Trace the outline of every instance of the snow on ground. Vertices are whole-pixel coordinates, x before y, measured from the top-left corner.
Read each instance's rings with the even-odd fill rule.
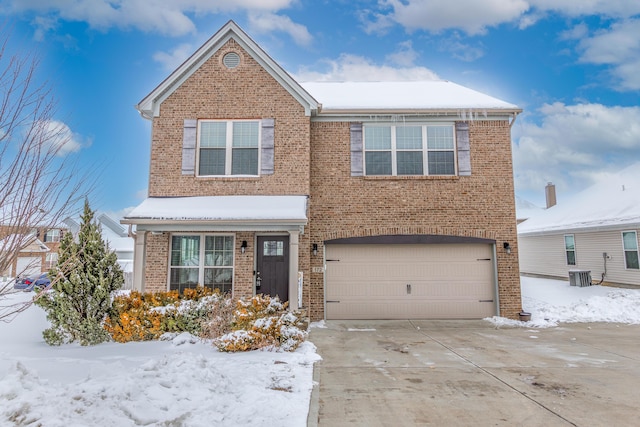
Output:
[[[0,426],[82,427],[95,425],[130,426],[181,426],[188,427],[211,426],[305,426],[312,386],[313,363],[319,359],[312,343],[306,342],[294,353],[259,351],[232,354],[220,353],[211,345],[186,334],[180,335],[169,341],[119,344],[107,343],[91,347],[72,345],[50,347],[42,340],[42,332],[48,325],[43,311],[35,305],[9,323],[0,323]],[[522,277],[523,310],[532,314],[531,321],[523,322],[497,317],[488,319],[497,326],[551,327],[563,322],[603,322],[640,323],[640,290],[621,289],[599,286],[571,287],[567,281]],[[9,302],[28,299],[33,293],[20,292],[11,296]],[[325,327],[324,322],[317,322],[313,327]],[[0,300],[4,306],[9,300]]]
[[[516,321],[499,317],[487,319],[499,326],[502,325],[536,327],[551,327],[556,326],[560,323],[601,322],[640,324],[640,289],[625,289],[594,285],[587,287],[570,286],[568,281],[525,277],[521,277],[522,301],[523,311],[531,313],[531,320],[527,322]]]
[[[141,425],[148,426],[306,426],[312,382],[313,363],[319,359],[313,344],[306,342],[294,353],[261,351],[231,354],[218,352],[210,343],[202,342],[187,334],[179,335],[171,341],[118,344],[106,343],[91,347],[83,347],[75,344],[52,347],[43,342],[42,331],[49,326],[44,313],[39,307],[33,306],[9,323],[0,323],[0,426],[15,426],[79,427],[99,425],[124,427]],[[27,299],[34,294],[21,292],[10,296],[11,301]],[[0,300],[0,304],[6,305],[7,300]]]

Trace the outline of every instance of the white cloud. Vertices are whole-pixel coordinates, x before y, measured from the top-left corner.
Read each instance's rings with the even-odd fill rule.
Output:
[[[495,26],[505,22],[510,22],[518,19],[530,8],[526,0],[485,0],[481,2],[474,0],[459,0],[455,1],[447,0],[388,0],[381,2],[384,9],[391,7],[391,14],[374,14],[376,20],[369,24],[369,28],[376,28],[376,26],[387,26],[389,18],[410,30],[421,29],[436,33],[446,29],[456,28],[464,31],[468,34],[482,34],[486,32],[487,27]]]
[[[263,33],[268,33],[278,31],[289,34],[296,44],[302,46],[306,46],[310,45],[313,39],[305,26],[293,22],[289,17],[266,12],[264,13],[249,13],[249,23],[252,31]]]
[[[295,74],[294,78],[299,81],[391,81],[417,80],[439,80],[437,74],[428,68],[419,66],[399,67],[387,65],[379,65],[364,57],[350,54],[342,54],[337,60],[325,59],[310,69],[303,67]]]
[[[640,13],[640,2],[627,0],[528,0],[529,4],[537,9],[557,12],[571,17],[575,17],[591,15],[602,15],[611,17],[624,18]]]
[[[397,51],[386,56],[387,61],[398,65],[404,67],[409,67],[413,65],[418,57],[418,53],[413,49],[412,40],[408,40],[398,44],[398,49]]]
[[[561,33],[560,34],[560,40],[580,40],[588,36],[589,30],[588,26],[584,22],[576,25],[572,28]]]
[[[91,140],[71,131],[68,125],[59,121],[51,120],[37,123],[35,127],[43,142],[57,150],[57,155],[61,157],[71,153],[77,152],[83,148],[91,145]]]
[[[465,62],[472,62],[484,56],[484,48],[481,42],[474,46],[463,42],[459,34],[455,32],[452,37],[442,39],[439,44],[439,50],[449,52],[452,57]]]
[[[579,49],[581,53],[581,62],[612,66],[612,73],[618,81],[621,89],[640,90],[640,72],[639,74],[640,58],[640,19],[630,19],[615,23],[608,30],[599,32],[591,37],[583,38],[579,44]]]
[[[176,69],[193,53],[194,49],[191,44],[182,44],[172,49],[170,52],[164,52],[160,51],[153,54],[153,59],[157,62],[161,63],[166,70],[171,71]]]
[[[586,104],[566,105],[562,103],[544,104],[538,111],[542,118],[541,125],[528,122],[526,116],[519,118],[514,128],[514,142],[513,151],[516,192],[536,191],[541,192],[548,181],[554,182],[560,191],[566,193],[581,190],[594,182],[597,175],[637,161],[640,150],[640,107],[609,107],[598,104]]]
[[[176,36],[195,32],[195,25],[189,15],[201,15],[232,12],[241,10],[256,11],[278,11],[289,7],[297,0],[174,0],[170,1],[160,0],[129,0],[123,1],[101,0],[31,0],[10,0],[3,3],[4,14],[32,12],[48,19],[41,22],[33,21],[37,25],[41,25],[36,31],[37,38],[51,28],[53,22],[58,19],[68,21],[85,22],[92,28],[105,31],[113,27],[126,29],[130,28]]]

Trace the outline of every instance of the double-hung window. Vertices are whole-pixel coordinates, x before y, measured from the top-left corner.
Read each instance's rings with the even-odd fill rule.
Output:
[[[229,235],[173,235],[171,241],[170,268],[170,275],[169,286],[170,290],[177,290],[181,292],[187,288],[194,288],[200,285],[226,292],[232,292],[234,265],[234,237]]]
[[[573,234],[569,235],[564,236],[565,247],[566,259],[567,265],[576,265],[575,239]]]
[[[392,176],[411,175],[456,175],[454,129],[452,125],[364,125],[364,157],[365,175],[388,175]]]
[[[223,121],[215,120],[200,120],[198,132],[198,175],[203,176],[248,175],[258,175],[259,167],[260,122],[256,120]]]
[[[640,263],[638,250],[638,246],[637,233],[634,231],[626,231],[622,233],[623,243],[623,247],[625,258],[625,267],[628,269],[640,269]]]
[[[47,230],[44,236],[44,242],[59,242],[60,240],[60,230],[58,229],[51,229]]]

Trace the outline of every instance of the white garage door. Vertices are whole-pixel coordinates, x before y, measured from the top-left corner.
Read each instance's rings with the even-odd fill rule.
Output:
[[[41,274],[41,257],[18,257],[17,260],[17,269],[16,274],[21,277],[38,275]]]
[[[326,244],[326,319],[458,319],[481,318],[496,315],[496,304],[492,244],[398,244],[394,245],[376,244]]]

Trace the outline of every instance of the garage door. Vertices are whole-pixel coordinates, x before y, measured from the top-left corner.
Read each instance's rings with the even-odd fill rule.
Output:
[[[24,277],[32,275],[37,275],[41,274],[41,257],[18,257],[17,260],[17,276]]]
[[[326,319],[447,319],[482,318],[496,314],[496,304],[493,267],[493,250],[490,244],[401,244],[395,245],[373,244],[326,244]]]

